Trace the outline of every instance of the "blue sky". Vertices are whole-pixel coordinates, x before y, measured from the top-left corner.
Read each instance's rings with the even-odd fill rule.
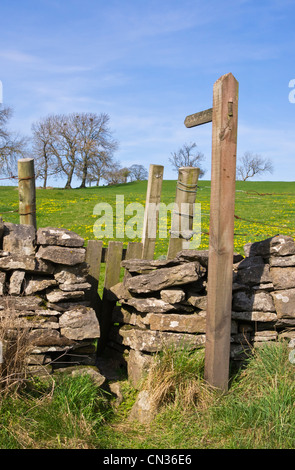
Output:
[[[295,135],[294,129],[295,103],[289,102],[289,81],[295,78],[295,31],[294,24],[295,2],[286,0],[226,0],[222,2],[214,0],[120,0],[2,0],[0,4],[0,79],[3,85],[3,104],[12,107],[15,111],[10,127],[23,134],[30,135],[32,123],[51,113],[92,112],[109,114],[111,127],[120,145],[115,157],[125,166],[140,163],[148,168],[151,163],[164,164],[164,179],[175,179],[176,175],[169,162],[170,155],[185,143],[196,142],[200,151],[205,155],[206,179],[210,179],[211,145],[211,124],[189,129],[182,124],[187,115],[212,107],[212,85],[223,74],[231,72],[239,83],[238,157],[248,150],[272,159],[275,170],[273,175],[265,175],[262,179],[278,181],[294,181]]]

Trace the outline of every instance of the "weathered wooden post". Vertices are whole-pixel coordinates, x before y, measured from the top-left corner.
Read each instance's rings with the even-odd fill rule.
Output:
[[[238,111],[238,82],[231,73],[221,76],[215,83],[213,90],[212,139],[211,195],[210,208],[209,249],[207,305],[205,364],[205,378],[211,385],[224,391],[228,390],[232,299],[233,254],[234,240],[234,218],[235,196],[236,166],[237,133]]]
[[[142,259],[154,259],[154,254],[156,239],[156,234],[158,223],[159,212],[157,207],[160,202],[163,178],[164,166],[151,164],[149,170],[148,186],[147,188],[146,203],[144,216],[142,242],[143,244]]]
[[[171,218],[171,234],[169,242],[167,258],[171,259],[175,257],[177,253],[183,249],[183,243],[185,239],[185,235],[184,230],[189,231],[193,229],[194,204],[196,197],[197,186],[200,169],[195,167],[181,167],[179,170],[176,190],[175,205]]]
[[[36,195],[35,182],[34,163],[34,159],[30,158],[26,158],[18,160],[18,174],[19,208],[19,214],[20,224],[32,225],[37,229],[36,216]]]
[[[129,242],[127,246],[126,254],[125,258],[126,260],[135,259],[140,259],[142,258],[142,254],[143,246],[141,242]],[[130,273],[126,270],[125,269],[124,278],[125,279],[131,276]]]
[[[238,110],[238,82],[231,73],[219,77],[213,88],[213,108],[188,116],[185,120],[186,127],[194,127],[212,121],[212,152],[211,185],[209,251],[207,299],[205,362],[205,379],[213,386],[223,391],[228,390],[230,347],[232,292],[234,229],[235,184],[236,176],[236,157]]]
[[[120,278],[123,247],[123,242],[115,241],[110,241],[108,245],[107,258],[106,262],[105,275],[102,303],[100,318],[100,322],[101,334],[98,345],[98,353],[102,352],[106,345],[112,320],[112,312],[116,302],[110,292],[110,288],[119,282]]]
[[[87,245],[86,256],[86,261],[89,265],[89,270],[88,281],[91,285],[91,289],[88,295],[91,305],[96,311],[97,315],[101,306],[101,302],[98,294],[98,290],[100,271],[101,262],[102,256],[102,250],[103,242],[100,240],[89,240]]]

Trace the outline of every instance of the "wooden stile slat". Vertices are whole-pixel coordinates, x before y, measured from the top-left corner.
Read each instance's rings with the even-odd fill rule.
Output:
[[[92,307],[96,310],[98,309],[101,303],[98,293],[99,280],[102,255],[102,248],[103,242],[100,240],[89,240],[87,245],[86,254],[86,261],[89,265],[89,269],[88,282],[92,285],[89,295]]]
[[[171,233],[169,242],[167,258],[171,259],[175,257],[177,253],[183,249],[183,242],[185,240],[178,235],[186,226],[191,231],[193,227],[193,216],[194,212],[193,210],[196,197],[197,186],[200,169],[195,167],[183,167],[179,169],[178,177],[175,200],[175,207],[172,214],[171,227]],[[181,216],[182,210],[183,212],[182,204],[188,204],[189,210]]]
[[[101,313],[99,318],[100,322],[100,327],[101,331],[98,346],[97,352],[100,353],[103,351],[107,342],[109,332],[112,322],[112,312],[115,305],[116,301],[110,299],[109,290],[111,287],[118,283],[120,279],[121,269],[121,263],[123,251],[123,242],[114,241],[110,241],[108,245],[108,249],[105,272],[105,277],[103,293]]]
[[[164,167],[161,165],[157,165],[151,164],[149,170],[148,186],[147,188],[146,203],[144,216],[142,240],[143,246],[142,259],[153,259],[154,255],[156,239],[156,233],[158,222],[158,216],[159,212],[157,206],[160,202],[163,178]]]
[[[140,259],[142,258],[143,244],[140,242],[129,242],[127,246],[127,248],[125,258],[126,260],[131,259]],[[125,270],[124,276],[125,280],[127,277],[130,277],[130,275],[127,270]]]

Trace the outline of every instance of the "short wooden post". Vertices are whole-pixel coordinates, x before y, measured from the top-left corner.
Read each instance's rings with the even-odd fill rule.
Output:
[[[205,379],[213,386],[224,391],[228,390],[229,367],[232,294],[234,219],[235,193],[238,104],[238,82],[231,73],[221,76],[215,83],[213,90],[212,139],[211,199],[210,204],[210,226],[208,276],[207,305],[206,328],[205,361]]]
[[[171,259],[175,257],[177,253],[183,249],[184,236],[181,232],[186,228],[188,230],[192,230],[193,226],[193,221],[194,205],[196,197],[197,186],[200,169],[195,167],[181,167],[179,170],[178,177],[175,200],[175,207],[172,214],[171,221],[171,233],[168,250],[167,258]],[[184,208],[181,204],[186,204],[186,211]]]
[[[36,218],[36,197],[35,182],[34,163],[34,159],[28,158],[18,160],[18,178],[19,182],[18,186],[19,196],[19,214],[20,224],[32,225],[37,229]]]
[[[91,285],[91,290],[89,294],[89,298],[91,302],[91,305],[96,311],[98,314],[100,303],[100,299],[98,295],[98,290],[100,271],[101,262],[102,256],[102,248],[103,242],[100,240],[89,240],[87,245],[86,256],[86,261],[89,266],[89,270],[88,281]]]
[[[126,260],[135,259],[140,259],[142,258],[142,254],[143,246],[141,242],[129,242],[127,246],[126,254],[125,258]],[[125,270],[124,277],[124,279],[131,276],[130,273],[129,274],[127,270]]]
[[[101,334],[98,345],[98,352],[102,352],[107,342],[109,332],[112,322],[112,312],[117,302],[113,300],[110,294],[109,289],[113,286],[118,283],[120,279],[122,255],[123,249],[123,242],[114,241],[110,241],[108,245],[107,258],[106,262],[104,286],[102,304],[102,310],[100,318],[100,324]]]
[[[147,188],[146,203],[144,217],[142,241],[143,245],[142,259],[154,259],[154,254],[156,239],[156,233],[158,225],[159,210],[157,206],[160,202],[162,186],[164,166],[151,164],[149,170],[148,186]]]

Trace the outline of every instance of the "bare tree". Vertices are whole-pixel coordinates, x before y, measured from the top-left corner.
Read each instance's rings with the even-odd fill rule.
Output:
[[[38,164],[38,174],[48,175],[48,168],[44,169],[47,163],[52,174],[62,173],[67,179],[65,189],[71,188],[72,179],[77,165],[79,148],[78,131],[75,122],[77,118],[75,114],[65,115],[50,115],[32,126],[34,143],[34,154]],[[42,170],[42,163],[44,167]],[[50,165],[49,163],[50,156]]]
[[[34,153],[37,163],[38,169],[38,173],[44,180],[44,185],[46,184],[49,167],[51,175],[59,173],[67,177],[65,188],[70,188],[74,174],[82,181],[80,187],[85,187],[87,181],[98,181],[103,176],[102,174],[111,162],[113,152],[117,149],[118,143],[112,138],[112,134],[108,126],[109,118],[108,114],[80,113],[74,113],[67,115],[51,115],[33,125],[32,127],[34,142]]]
[[[237,177],[245,181],[250,178],[254,177],[256,175],[260,175],[264,173],[273,173],[273,166],[272,162],[269,158],[265,158],[258,154],[254,154],[248,151],[244,153],[243,157],[241,157],[239,161],[240,163],[237,167]]]
[[[131,181],[139,181],[146,180],[148,177],[148,172],[144,166],[139,164],[133,164],[133,165],[129,167],[129,176]]]
[[[172,157],[168,159],[172,165],[174,170],[178,171],[180,167],[186,167],[191,166],[200,168],[200,177],[204,176],[205,170],[201,168],[200,162],[204,160],[204,154],[198,151],[194,151],[197,147],[196,143],[186,144],[186,143],[176,152],[171,153]]]
[[[121,166],[119,162],[113,162],[112,166],[105,173],[103,178],[109,185],[126,183],[129,175],[129,169],[125,167],[123,169]]]
[[[10,131],[7,126],[9,121],[12,116],[12,110],[10,107],[6,107],[2,108],[0,105],[0,173],[9,176],[14,176],[17,171],[17,158],[23,157],[21,158],[28,156],[28,144],[29,140],[27,137],[23,137],[17,134]]]
[[[54,143],[56,133],[55,124],[55,119],[51,116],[32,124],[33,142],[33,148],[32,148],[35,161],[35,167],[36,177],[43,179],[43,188],[46,189],[48,177],[57,174],[59,171],[59,166],[55,164],[54,158],[54,154],[52,150]]]
[[[78,136],[80,148],[79,152],[80,156],[77,169],[77,176],[81,177],[81,188],[85,187],[89,170],[96,168],[96,169],[100,168],[100,177],[102,176],[101,172],[107,162],[111,157],[113,153],[118,147],[118,142],[112,137],[112,133],[108,125],[110,119],[108,115],[104,113],[98,115],[94,113],[82,113],[77,116],[76,124],[78,128]]]

